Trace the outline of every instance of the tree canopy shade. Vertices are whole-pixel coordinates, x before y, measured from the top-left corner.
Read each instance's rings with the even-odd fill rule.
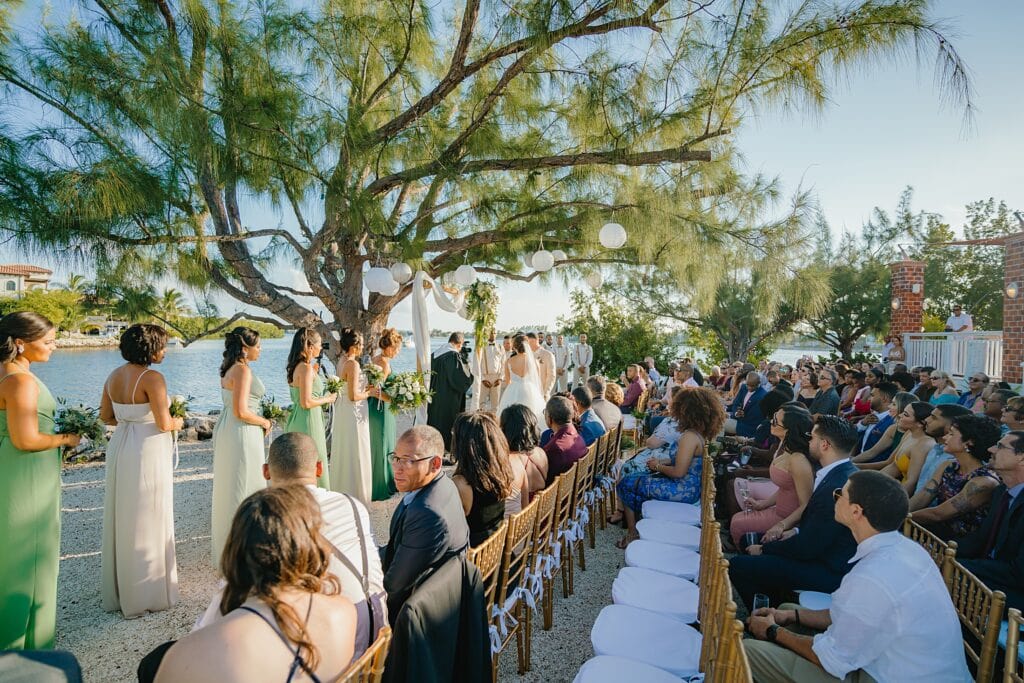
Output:
[[[741,217],[748,187],[736,169],[730,134],[755,107],[823,107],[836,72],[932,51],[943,91],[970,110],[970,85],[963,65],[924,0],[860,1],[838,8],[823,2],[765,3],[742,0],[510,0],[500,3],[430,3],[413,0],[79,0],[72,11],[48,14],[35,34],[15,36],[10,11],[0,16],[0,79],[31,114],[0,133],[0,225],[28,246],[64,249],[123,276],[171,275],[188,286],[214,285],[244,304],[258,306],[287,324],[329,327],[313,311],[326,308],[338,324],[378,331],[409,286],[392,296],[364,293],[360,275],[365,265],[405,261],[437,277],[469,262],[482,272],[522,280],[521,255],[542,243],[570,255],[561,267],[583,269],[605,262],[656,263],[681,282],[703,277],[713,291],[723,272],[705,266],[750,236]],[[609,255],[596,244],[596,229],[611,218],[630,227],[628,248]],[[290,286],[274,280],[274,262],[298,268],[309,286]]]

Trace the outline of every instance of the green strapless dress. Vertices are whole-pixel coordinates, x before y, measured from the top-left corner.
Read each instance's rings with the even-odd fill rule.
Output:
[[[374,398],[367,399],[369,410],[369,427],[372,463],[372,500],[388,500],[397,490],[394,481],[391,465],[387,456],[394,451],[396,442],[396,426],[395,415],[391,411],[387,403]]]
[[[308,410],[301,407],[299,403],[298,388],[289,386],[292,408],[283,432],[299,432],[309,435],[315,442],[322,467],[322,475],[317,481],[319,488],[330,489],[330,480],[327,454],[326,433],[322,406],[317,406]],[[313,378],[312,394],[316,399],[324,396],[324,384],[322,379],[317,373]]]

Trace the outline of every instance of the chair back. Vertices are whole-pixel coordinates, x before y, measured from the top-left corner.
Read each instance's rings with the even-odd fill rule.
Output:
[[[731,586],[730,595],[726,595],[725,587],[730,585],[728,581],[728,561],[722,557],[712,562],[708,562],[705,572],[700,576],[700,588],[698,610],[698,615],[702,636],[700,659],[701,669],[707,675],[713,668],[712,661],[718,657],[719,643],[722,626],[722,620],[726,618],[726,607],[731,601]],[[733,619],[735,616],[735,604],[733,603]]]
[[[621,448],[622,426],[621,422],[612,430],[612,434],[609,445],[611,449],[610,460],[609,466],[619,459],[621,455]]]
[[[573,497],[578,468],[580,461],[576,461],[567,471],[560,475],[557,481],[557,495],[554,528],[555,533],[562,528],[571,520],[575,510]]]
[[[501,565],[497,604],[504,605],[510,590],[523,585],[523,576],[531,561],[533,546],[532,542],[539,505],[539,500],[535,499],[522,511],[506,519],[507,528]]]
[[[638,398],[636,404],[635,409],[641,412],[645,411],[647,406],[649,395],[650,389],[645,389]]]
[[[383,673],[392,635],[390,627],[384,625],[379,632],[373,644],[361,655],[359,659],[352,663],[340,679],[338,683],[380,683]]]
[[[723,628],[724,632],[721,636],[720,641],[718,665],[714,667],[714,672],[711,678],[711,683],[752,683],[753,679],[749,661],[742,644],[743,640],[744,626],[742,622],[735,618],[735,604],[730,602],[726,610],[726,618],[723,622]]]
[[[596,450],[596,443],[589,446],[586,455],[578,461],[575,482],[573,497],[574,503],[574,509],[579,510],[585,503],[584,499],[586,492],[592,489]]]
[[[507,519],[489,538],[477,546],[468,550],[467,557],[480,571],[483,579],[487,614],[490,614],[491,608],[495,600],[499,579],[500,569],[508,527]]]
[[[1011,607],[1008,611],[1008,629],[1006,641],[1006,654],[1004,664],[1004,683],[1024,683],[1024,662],[1022,662],[1022,655],[1019,651],[1020,643],[1020,631],[1024,621],[1020,610]]]
[[[955,548],[947,548],[942,571],[949,593],[965,634],[964,644],[966,655],[976,667],[976,681],[987,683],[991,681],[998,651],[998,637],[1005,607],[1006,595],[1001,591],[993,591],[954,559]]]
[[[606,431],[595,443],[595,454],[594,477],[596,479],[607,474],[609,465],[608,461],[610,434]]]
[[[551,537],[551,532],[554,527],[556,519],[556,506],[558,498],[558,481],[556,481],[535,495],[533,502],[537,504],[537,511],[535,518],[531,554],[531,566],[535,565],[537,556],[548,552],[548,547]]]
[[[947,548],[951,548],[953,552],[951,556],[955,557],[957,546],[955,542],[947,543],[931,532],[916,522],[908,514],[903,527],[903,534],[909,539],[914,541],[927,551],[941,571],[946,555]]]

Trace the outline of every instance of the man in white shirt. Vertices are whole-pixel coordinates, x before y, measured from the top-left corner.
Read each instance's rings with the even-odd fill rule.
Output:
[[[586,382],[590,376],[590,371],[593,360],[593,349],[587,342],[588,339],[586,334],[580,334],[578,343],[573,350],[573,363],[575,366],[575,370],[577,382],[581,384]]]
[[[565,344],[564,336],[560,334],[557,338],[557,343],[549,348],[554,356],[554,361],[556,376],[556,391],[560,393],[568,391],[569,379],[569,370],[571,359],[571,355],[569,349]]]
[[[649,356],[644,359],[648,375],[650,378],[656,385],[660,383],[662,378],[660,372],[656,369],[654,357]]]
[[[972,318],[969,314],[963,313],[961,304],[955,304],[953,308],[953,314],[947,320],[945,326],[945,331],[956,332],[968,332],[973,331],[973,322]]]
[[[547,350],[552,350],[555,344],[554,336],[552,334],[548,333],[545,338],[543,345]]]
[[[492,330],[487,344],[481,351],[480,366],[481,378],[480,401],[479,408],[496,412],[500,399],[501,387],[506,357],[504,350],[496,342],[496,335]]]
[[[351,496],[316,487],[317,478],[323,473],[314,441],[308,435],[298,432],[281,434],[271,444],[267,462],[263,466],[263,476],[274,486],[306,485],[319,504],[323,519],[322,534],[331,545],[330,572],[339,579],[342,594],[354,603],[357,615],[355,650],[354,658],[358,658],[374,640],[379,629],[388,624],[382,565],[373,537],[368,510],[362,503]],[[219,606],[221,596],[219,591],[195,627],[200,628],[220,618]]]
[[[549,398],[555,383],[555,359],[554,355],[540,344],[538,335],[531,331],[527,336],[528,343],[533,351],[537,361],[541,384],[541,390],[545,399]]]
[[[961,683],[973,680],[967,668],[959,620],[938,569],[924,548],[899,533],[909,508],[908,496],[897,481],[876,471],[862,471],[851,475],[842,489],[836,489],[835,519],[848,528],[859,546],[850,561],[853,567],[833,594],[829,609],[809,610],[793,605],[758,609],[749,619],[750,631],[757,640],[744,640],[754,679],[760,683],[790,681],[797,683],[868,681],[910,683]],[[811,638],[780,627],[789,624],[821,632]]]

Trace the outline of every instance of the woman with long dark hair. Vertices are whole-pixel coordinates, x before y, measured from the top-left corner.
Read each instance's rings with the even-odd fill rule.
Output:
[[[183,419],[172,417],[166,383],[163,375],[149,366],[163,362],[166,352],[168,335],[161,326],[139,323],[123,331],[120,341],[120,351],[126,363],[111,373],[104,386],[101,401],[100,418],[116,427],[106,451],[106,478],[101,571],[103,608],[108,611],[120,610],[128,618],[169,608],[178,601],[177,573],[174,534],[173,486],[174,432],[183,429]]]
[[[396,491],[392,469],[388,457],[394,450],[397,438],[395,417],[387,404],[390,399],[383,392],[379,398],[368,400],[369,429],[372,460],[372,500],[388,500]],[[402,337],[393,327],[384,330],[378,343],[379,351],[370,362],[382,369],[385,382],[391,373],[391,360],[397,356],[402,347]]]
[[[77,446],[81,437],[71,434],[53,434],[56,402],[48,389],[30,370],[31,363],[47,362],[56,346],[56,329],[47,318],[32,312],[8,313],[0,321],[0,483],[0,649],[48,649],[54,646],[60,538],[61,448]]]
[[[549,463],[545,451],[539,447],[540,431],[535,414],[527,407],[521,404],[513,404],[502,411],[500,415],[500,425],[508,443],[514,470],[516,459],[521,462],[526,474],[526,479],[530,499],[544,488],[548,473]]]
[[[493,414],[482,412],[460,414],[453,425],[452,446],[452,456],[455,461],[455,469],[451,480],[456,484],[470,531],[470,545],[475,546],[481,543],[497,530],[505,517],[506,500],[514,496],[520,499],[521,505],[525,506],[521,499],[525,497],[520,482],[515,482],[509,459],[508,444]]]
[[[331,459],[333,466],[331,486],[334,491],[351,495],[368,506],[372,499],[372,458],[370,442],[368,397],[380,398],[381,392],[379,387],[366,388],[366,381],[358,360],[363,350],[363,336],[351,328],[345,328],[341,331],[339,345],[344,356],[339,368],[339,375],[346,383],[335,406],[332,428]]]
[[[317,359],[321,357],[323,348],[321,335],[311,328],[305,327],[297,330],[293,338],[286,369],[292,407],[283,431],[305,433],[314,440],[322,467],[322,475],[316,480],[319,487],[329,489],[331,484],[327,456],[327,448],[323,406],[332,404],[337,399],[337,393],[324,394],[325,385],[315,366]]]
[[[260,358],[261,346],[259,332],[247,327],[236,327],[225,335],[225,349],[220,370],[223,407],[215,426],[213,438],[213,493],[211,515],[212,558],[215,566],[219,565],[220,557],[235,511],[242,500],[267,485],[261,469],[265,459],[264,437],[272,427],[271,422],[260,414],[260,402],[265,393],[264,385],[248,366]]]
[[[218,619],[169,645],[163,645],[144,659],[139,680],[149,680],[155,667],[157,683],[232,683],[250,681],[338,680],[349,666],[354,652],[356,613],[353,604],[341,594],[337,578],[328,571],[332,551],[321,532],[323,523],[320,509],[311,493],[302,485],[265,488],[244,499],[235,513],[220,564],[225,581]]]

